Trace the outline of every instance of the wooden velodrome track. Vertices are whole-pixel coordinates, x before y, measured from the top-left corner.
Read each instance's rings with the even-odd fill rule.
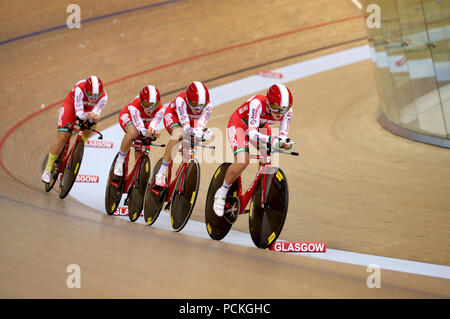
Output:
[[[302,1],[182,0],[86,22],[80,29],[61,28],[0,44],[1,147],[0,218],[0,297],[5,298],[377,298],[450,298],[449,280],[382,270],[382,287],[368,290],[366,267],[283,254],[203,239],[132,223],[103,215],[70,198],[61,201],[55,192],[46,193],[40,180],[42,163],[55,132],[58,107],[76,81],[95,73],[103,80],[110,98],[99,127],[103,129],[117,123],[118,113],[143,85],[153,83],[163,93],[163,102],[168,102],[192,80],[203,80],[210,88],[254,74],[260,69],[271,69],[368,43],[361,13],[350,1],[306,0]],[[397,137],[382,129],[376,121],[378,100],[371,62],[368,60],[289,83],[294,96],[295,113],[290,132],[302,157],[280,159],[290,183],[290,208],[282,237],[294,241],[324,241],[331,248],[445,265],[450,265],[450,226],[449,222],[450,154],[448,150],[417,143]],[[68,1],[4,1],[0,5],[0,41],[65,24]],[[82,20],[163,1],[80,1]],[[204,200],[209,180],[217,164],[202,164],[201,192],[192,218],[203,222]],[[225,130],[229,114],[245,99],[239,99],[216,108],[208,126]],[[82,274],[82,289],[67,289],[68,264],[79,264]],[[248,221],[245,215],[232,228],[248,232]],[[245,174],[245,185],[257,169],[251,166]],[[151,160],[159,158],[163,150],[155,150]]]

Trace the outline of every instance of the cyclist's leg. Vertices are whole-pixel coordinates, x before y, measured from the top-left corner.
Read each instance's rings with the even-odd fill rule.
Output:
[[[65,132],[60,132],[58,131],[56,136],[50,147],[48,158],[45,168],[45,171],[51,171],[54,164],[67,141],[70,137],[71,133]]]
[[[130,117],[127,117],[127,120],[122,120],[122,116],[120,116],[121,120],[120,121],[120,125],[124,132],[126,133],[122,140],[120,148],[114,169],[114,174],[118,176],[123,176],[123,163],[125,159],[126,155],[130,149],[133,139],[139,138],[139,133],[135,127]],[[121,115],[123,115],[121,111]]]
[[[58,129],[56,136],[50,146],[47,163],[42,176],[42,180],[47,183],[49,182],[52,168],[67,141],[70,137],[74,126],[69,123],[74,123],[76,119],[74,107],[72,99],[68,96],[65,101],[63,105],[60,109],[57,125]]]
[[[249,158],[248,135],[245,128],[234,124],[231,119],[227,129],[227,135],[234,153],[234,162],[228,168],[222,186],[215,192],[213,209],[218,216],[223,216],[226,196],[231,186],[239,177],[249,164]]]
[[[163,158],[165,162],[170,162],[172,159],[176,154],[176,149],[175,147],[179,142],[180,137],[183,137],[183,131],[181,125],[180,125],[173,127],[170,133],[171,135],[170,139],[166,147]]]
[[[234,163],[230,165],[225,176],[224,183],[229,185],[233,184],[247,167],[249,163],[249,149],[248,128],[243,126],[238,123],[232,118],[229,123],[227,130],[227,136],[233,151],[234,157]]]
[[[183,136],[183,132],[182,127],[176,115],[172,113],[167,112],[164,117],[164,125],[166,129],[170,135],[170,139],[166,146],[162,162],[159,170],[156,175],[155,184],[160,187],[165,187],[166,182],[165,178],[167,170],[174,155],[174,151],[176,151],[176,146],[179,142],[179,138]]]
[[[182,126],[179,120],[177,115],[169,111],[169,107],[164,116],[163,122],[166,130],[170,134],[170,139],[166,147],[163,159],[166,162],[170,162],[176,154],[176,150],[174,147],[179,143],[179,139],[183,137],[183,133]]]
[[[219,194],[220,193],[231,186],[239,177],[242,173],[247,167],[249,163],[249,157],[248,136],[242,127],[232,126],[228,128],[227,133],[234,155],[234,162],[229,167],[225,175],[224,184],[220,190]]]
[[[132,122],[130,123],[126,129],[126,133],[122,140],[120,148],[120,151],[125,154],[129,152],[133,140],[138,138],[139,137],[139,133]]]

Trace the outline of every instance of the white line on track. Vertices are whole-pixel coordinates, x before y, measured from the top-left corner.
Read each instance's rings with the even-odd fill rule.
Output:
[[[284,83],[292,81],[322,72],[358,62],[364,60],[371,59],[369,46],[365,45],[305,61],[277,69],[272,71],[283,74],[283,79],[276,79],[264,77],[258,75],[252,76],[214,88],[210,90],[211,99],[215,106],[243,97],[247,97],[259,91],[265,90],[275,82]],[[114,147],[110,149],[102,149],[86,148],[83,163],[79,174],[100,176],[99,183],[88,184],[84,183],[76,183],[71,192],[71,196],[83,203],[99,211],[104,213],[104,193],[109,169],[115,155],[118,151],[123,135],[121,128],[117,124],[101,132],[107,141],[114,141]],[[384,269],[436,277],[450,279],[450,267],[445,266],[371,255],[331,249],[327,247],[326,253],[302,253],[298,255],[364,266],[375,264]],[[250,247],[254,246],[248,233],[233,230],[221,241]],[[190,219],[182,233],[204,238],[209,238],[204,223]],[[170,225],[169,214],[162,211],[157,221],[151,226],[168,230],[172,229]],[[145,224],[143,218],[139,218],[138,223]],[[129,217],[117,217],[127,220]]]

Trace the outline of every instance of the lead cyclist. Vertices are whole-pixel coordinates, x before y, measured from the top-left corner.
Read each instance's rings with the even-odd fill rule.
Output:
[[[222,185],[215,194],[213,207],[215,214],[221,217],[224,213],[225,201],[229,189],[247,167],[249,163],[249,140],[256,148],[260,145],[269,143],[272,151],[277,151],[281,149],[290,150],[293,146],[296,143],[288,138],[289,125],[293,115],[292,105],[293,101],[292,95],[289,89],[283,84],[275,84],[270,87],[266,95],[256,95],[250,98],[233,113],[229,121],[227,129],[227,135],[234,153],[234,163],[230,165],[226,173],[224,181]],[[272,136],[270,125],[280,121],[279,137]]]

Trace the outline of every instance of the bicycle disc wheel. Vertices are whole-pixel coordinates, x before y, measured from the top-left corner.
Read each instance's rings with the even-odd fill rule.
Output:
[[[217,190],[222,186],[226,172],[231,164],[227,162],[220,165],[216,170],[211,180],[208,190],[205,208],[205,224],[210,237],[215,240],[221,240],[228,234],[239,213],[239,208],[237,208],[237,213],[232,216],[226,213],[221,217],[217,216],[213,209],[214,200],[214,196]],[[237,180],[230,188],[228,192],[231,196],[227,196],[226,204],[232,204],[232,201],[239,203],[237,196],[239,184]]]
[[[176,183],[171,202],[171,224],[174,231],[177,232],[181,231],[187,223],[192,213],[197,198],[200,180],[200,165],[196,159],[191,159],[187,165],[184,174],[180,174]],[[183,185],[181,185],[182,193],[179,192],[181,180],[183,180]]]
[[[59,187],[59,197],[62,199],[66,197],[72,188],[75,181],[80,168],[84,152],[84,142],[81,140],[77,140],[74,151],[71,158],[66,164],[63,173]]]
[[[113,215],[117,209],[119,204],[122,197],[124,185],[124,178],[120,177],[114,176],[114,169],[115,165],[118,155],[116,155],[111,166],[106,186],[105,195],[105,210],[108,215]]]
[[[270,247],[276,240],[280,234],[283,228],[287,213],[289,196],[288,190],[288,186],[285,174],[280,168],[273,167],[269,167],[266,174],[265,201],[264,207],[262,207],[261,202],[263,190],[263,175],[260,179],[251,200],[249,216],[249,227],[252,240],[257,247],[264,249]]]
[[[130,221],[134,222],[139,218],[143,208],[143,204],[145,192],[148,181],[150,174],[150,161],[148,156],[143,156],[140,163],[139,170],[137,176],[137,180],[134,185],[131,186],[132,188],[129,198],[128,214]]]
[[[51,191],[57,180],[58,179],[60,166],[62,159],[66,146],[64,146],[58,158],[55,162],[52,169],[51,174],[51,179],[49,184],[45,184],[45,188],[46,192],[47,192]]]
[[[155,222],[159,215],[161,211],[167,191],[167,189],[161,190],[159,194],[155,194],[152,190],[151,187],[155,180],[157,174],[161,166],[162,162],[162,158],[160,158],[153,169],[153,172],[145,188],[144,200],[143,207],[144,213],[143,213],[146,224],[150,226]]]

